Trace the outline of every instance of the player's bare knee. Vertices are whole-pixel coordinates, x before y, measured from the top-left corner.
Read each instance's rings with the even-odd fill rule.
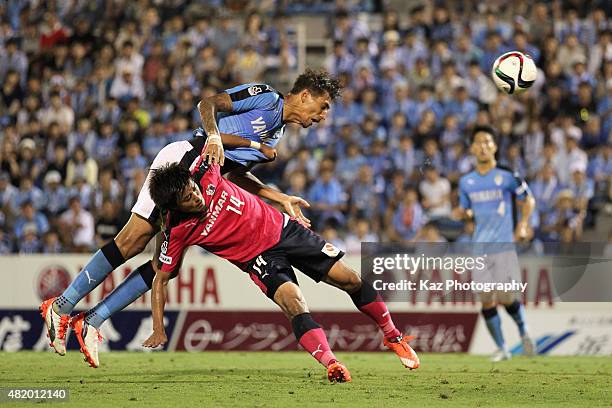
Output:
[[[155,233],[154,227],[147,221],[136,216],[132,215],[127,223],[115,238],[115,242],[125,259],[128,259],[142,252]]]
[[[497,296],[500,303],[504,305],[510,305],[516,301],[516,300],[520,300],[520,295],[516,292],[498,292]]]
[[[362,281],[360,277],[355,271],[351,270],[350,269],[349,275],[349,279],[348,279],[346,291],[349,293],[353,293],[360,289],[362,284]]]
[[[343,262],[339,261],[333,266],[324,279],[325,282],[342,290],[350,294],[355,292],[360,289],[362,282],[360,276]]]
[[[279,306],[285,315],[290,319],[300,314],[308,312],[307,304],[298,286],[290,282],[287,282],[278,288],[274,296],[274,300]]]

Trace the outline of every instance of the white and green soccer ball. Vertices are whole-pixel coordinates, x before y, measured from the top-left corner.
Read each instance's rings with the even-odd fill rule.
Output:
[[[537,68],[533,60],[529,55],[516,51],[511,51],[499,56],[494,62],[491,73],[492,78],[498,89],[508,94],[514,94],[523,92],[530,88],[536,80],[537,72]]]

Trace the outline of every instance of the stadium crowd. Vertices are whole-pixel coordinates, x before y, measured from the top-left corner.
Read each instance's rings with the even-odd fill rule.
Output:
[[[328,120],[307,130],[288,128],[276,161],[256,169],[256,174],[284,191],[307,198],[312,206],[308,213],[318,230],[329,240],[350,251],[358,251],[360,241],[469,240],[471,222],[463,226],[450,218],[457,201],[456,182],[473,164],[465,142],[473,125],[490,123],[498,130],[499,162],[528,178],[539,209],[533,218],[534,239],[544,242],[580,240],[582,229],[592,223],[595,213],[610,206],[612,165],[612,51],[610,19],[602,1],[504,2],[449,1],[397,11],[388,8],[379,15],[359,14],[355,7],[320,16],[329,20],[331,48],[323,66],[345,84],[344,92],[333,106]],[[265,81],[285,92],[274,80],[292,75],[298,65],[294,22],[283,13],[269,14],[256,9],[237,13],[223,7],[224,1],[99,1],[89,2],[3,2],[0,6],[0,253],[88,252],[116,234],[125,220],[146,175],[148,165],[158,151],[169,142],[188,139],[200,122],[195,105],[199,99],[240,83]],[[534,87],[526,94],[509,96],[498,92],[488,75],[495,57],[512,49],[532,55],[541,71]],[[295,6],[301,2],[276,2],[292,13],[314,11]]]

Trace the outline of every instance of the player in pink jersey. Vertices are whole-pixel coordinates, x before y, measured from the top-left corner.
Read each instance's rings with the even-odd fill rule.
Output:
[[[409,336],[403,336],[395,326],[386,305],[371,285],[361,280],[358,274],[341,261],[344,253],[299,223],[222,177],[218,165],[199,165],[194,174],[179,164],[170,164],[153,170],[149,189],[156,206],[166,212],[164,237],[157,263],[152,288],[153,333],[143,344],[148,347],[157,347],[167,341],[163,323],[165,288],[169,280],[178,274],[183,254],[188,246],[197,245],[235,264],[248,274],[264,293],[278,305],[291,322],[294,333],[300,345],[327,368],[329,381],[351,381],[350,373],[344,365],[337,360],[330,348],[323,329],[312,318],[300,289],[293,266],[317,282],[322,281],[347,292],[359,310],[374,320],[384,333],[384,345],[396,352],[405,368],[416,369],[421,364],[416,354],[408,344]]]

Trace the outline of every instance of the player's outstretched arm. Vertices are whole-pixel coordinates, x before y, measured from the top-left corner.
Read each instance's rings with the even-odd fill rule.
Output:
[[[267,160],[271,161],[276,158],[276,149],[260,143],[238,136],[230,134],[222,133],[221,134],[222,143],[224,148],[253,148],[260,151],[265,156]]]
[[[232,112],[232,102],[230,96],[226,93],[220,93],[201,100],[197,106],[201,117],[203,129],[207,136],[207,143],[204,151],[202,154],[205,160],[210,164],[217,163],[223,166],[224,160],[224,155],[222,139],[217,125],[216,118],[218,112]]]
[[[164,311],[166,299],[166,290],[168,282],[177,275],[178,271],[175,271],[171,273],[163,272],[158,268],[154,267],[156,274],[153,280],[152,286],[151,303],[153,323],[153,333],[143,344],[144,347],[154,348],[163,345],[167,342],[167,338],[163,321],[164,317]]]
[[[289,215],[297,220],[301,224],[308,228],[311,226],[311,222],[301,211],[302,207],[309,208],[310,204],[302,198],[297,196],[290,196],[262,183],[259,179],[245,169],[236,169],[228,174],[229,180],[245,190],[261,197],[280,204]]]

